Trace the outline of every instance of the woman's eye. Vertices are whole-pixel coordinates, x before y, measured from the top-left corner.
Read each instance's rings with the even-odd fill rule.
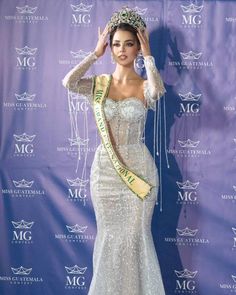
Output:
[[[115,43],[112,45],[118,47],[120,44],[119,43]]]
[[[135,44],[131,43],[127,43],[128,48],[129,47],[131,47]]]

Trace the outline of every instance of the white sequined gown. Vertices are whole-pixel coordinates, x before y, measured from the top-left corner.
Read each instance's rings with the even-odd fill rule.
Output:
[[[147,112],[147,108],[155,106],[155,100],[163,94],[165,90],[160,76],[155,67],[154,59],[150,56],[145,58],[145,65],[148,79],[145,83],[144,92],[146,103],[146,108],[142,101],[134,97],[130,97],[118,102],[107,97],[104,107],[105,115],[115,151],[126,166],[155,186],[150,195],[143,201],[130,191],[114,169],[107,153],[102,144],[97,148],[91,170],[90,185],[92,202],[94,207],[97,225],[97,235],[95,240],[93,258],[93,276],[88,294],[93,295],[161,295],[165,294],[158,260],[151,232],[151,220],[157,196],[158,180],[157,170],[153,159],[142,140]],[[66,75],[62,84],[69,89],[87,96],[92,107],[92,98],[92,77],[82,78],[92,63],[96,60],[96,56],[92,53]]]

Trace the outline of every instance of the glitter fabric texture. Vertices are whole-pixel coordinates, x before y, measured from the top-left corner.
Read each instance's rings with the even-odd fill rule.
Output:
[[[144,129],[148,108],[155,109],[156,101],[165,91],[160,75],[156,69],[153,57],[149,56],[144,59],[147,75],[147,80],[144,84],[145,105],[141,100],[135,97],[129,97],[119,102],[107,97],[104,106],[104,111],[114,149],[121,160],[128,168],[155,186],[146,199],[142,200],[129,190],[115,170],[104,147],[100,144],[97,148],[91,170],[90,181],[91,199],[94,207],[97,225],[97,235],[95,240],[93,256],[93,276],[88,295],[161,295],[165,294],[158,260],[151,232],[151,223],[153,212],[157,197],[158,181],[158,172],[154,161],[149,151],[143,142]],[[93,108],[93,102],[92,94],[93,82],[92,77],[82,78],[92,63],[96,60],[96,56],[92,53],[66,75],[62,84],[70,90],[86,95]]]

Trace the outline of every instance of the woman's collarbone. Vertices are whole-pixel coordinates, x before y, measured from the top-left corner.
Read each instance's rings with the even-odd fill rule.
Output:
[[[138,85],[134,86],[127,86],[127,89],[124,89],[124,87],[122,87],[117,85],[117,87],[113,85],[110,90],[109,93],[108,97],[114,100],[120,100],[132,97],[140,98],[142,101],[144,98],[144,94],[142,85],[137,88]]]

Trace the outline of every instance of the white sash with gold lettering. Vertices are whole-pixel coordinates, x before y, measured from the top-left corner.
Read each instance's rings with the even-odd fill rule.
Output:
[[[95,76],[94,85],[94,111],[96,123],[98,129],[104,146],[116,171],[121,178],[126,184],[132,192],[136,194],[139,198],[143,199],[148,196],[153,186],[149,184],[139,176],[138,176],[121,163],[112,146],[107,125],[104,114],[103,107],[103,103],[108,93],[110,85],[111,79],[111,75],[101,75],[99,76]]]

